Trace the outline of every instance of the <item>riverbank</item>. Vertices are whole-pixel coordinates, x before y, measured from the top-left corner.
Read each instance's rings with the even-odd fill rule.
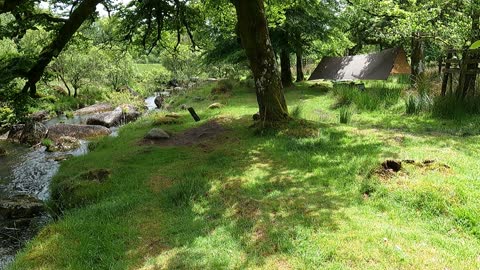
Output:
[[[186,104],[194,107],[203,120],[195,124],[187,111],[178,110],[180,117],[173,119],[157,112],[120,129],[118,138],[107,137],[93,143],[90,154],[73,158],[63,163],[53,181],[51,206],[63,211],[64,217],[45,227],[17,258],[11,269],[213,269],[217,268],[288,269],[342,268],[365,269],[475,269],[480,267],[480,220],[478,210],[480,206],[479,126],[480,118],[474,117],[462,121],[432,120],[430,115],[404,116],[403,101],[383,111],[357,111],[349,124],[339,124],[337,98],[332,92],[302,84],[286,92],[291,110],[298,119],[276,131],[256,132],[251,119],[257,108],[253,90],[236,86],[233,92],[223,95],[210,95],[211,87],[193,90],[171,102],[174,109]],[[185,142],[180,144],[152,142],[143,138],[153,128],[161,128],[175,140]],[[395,172],[384,164],[386,160],[403,161],[401,171]],[[214,131],[207,128],[212,122],[222,126]],[[223,104],[216,109],[207,109],[212,102]]]

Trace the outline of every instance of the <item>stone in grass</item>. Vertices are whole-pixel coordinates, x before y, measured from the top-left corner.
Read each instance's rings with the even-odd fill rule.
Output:
[[[145,137],[145,139],[154,140],[165,140],[170,138],[170,135],[163,130],[164,129],[157,128],[153,128],[153,129],[149,131]]]
[[[172,113],[166,114],[165,117],[168,117],[177,119],[181,117],[181,115],[173,112]]]
[[[224,105],[220,103],[214,103],[209,106],[207,107],[210,109],[218,109],[223,107]]]
[[[399,172],[401,170],[402,166],[402,162],[400,161],[391,160],[387,160],[381,164],[385,170],[392,170],[394,172]]]

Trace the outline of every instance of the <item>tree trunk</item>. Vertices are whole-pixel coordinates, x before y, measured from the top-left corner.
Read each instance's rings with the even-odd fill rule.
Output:
[[[283,87],[285,88],[293,86],[293,78],[291,70],[290,56],[287,50],[282,48],[280,56],[281,70],[281,79]]]
[[[412,34],[412,44],[411,67],[411,81],[412,85],[416,83],[424,74],[425,70],[424,57],[424,42],[421,36],[422,34],[419,32],[417,32]]]
[[[298,48],[296,51],[296,76],[297,76],[296,80],[297,82],[301,82],[305,80],[304,74],[303,71],[303,52],[302,48]]]
[[[282,121],[288,119],[288,111],[279,74],[276,68],[276,63],[273,50],[268,31],[263,0],[231,0],[235,7],[238,21],[237,25],[242,45],[246,52],[248,58],[255,82],[257,99],[261,121],[270,122]]]
[[[85,20],[95,12],[97,4],[103,1],[101,0],[83,0],[73,12],[67,21],[62,27],[57,35],[50,45],[44,48],[39,58],[32,68],[28,71],[27,79],[28,79],[23,89],[25,93],[29,91],[31,96],[36,96],[36,84],[40,79],[43,74],[45,69],[55,56],[56,58]]]

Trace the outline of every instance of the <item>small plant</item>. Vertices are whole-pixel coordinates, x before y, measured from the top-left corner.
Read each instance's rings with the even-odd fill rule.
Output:
[[[178,180],[177,184],[170,188],[171,189],[167,192],[169,200],[175,205],[178,206],[187,205],[192,201],[198,198],[207,191],[207,184],[204,178],[198,175],[194,176],[186,176],[187,175]]]
[[[417,114],[421,112],[423,112],[430,111],[434,103],[430,96],[424,93],[423,95],[417,96],[412,95],[408,97],[405,101],[406,109],[406,114],[412,115],[413,114]]]
[[[42,140],[41,143],[44,146],[48,148],[51,148],[54,144],[54,142],[50,139],[46,138]]]
[[[292,118],[300,118],[300,117],[302,113],[302,108],[298,106],[296,106],[291,110],[290,115]]]
[[[74,114],[73,111],[67,111],[66,113],[65,111],[65,116],[67,119],[71,119],[74,118]]]
[[[345,124],[346,124],[350,123],[353,113],[351,109],[348,107],[342,107],[340,110],[340,123]]]

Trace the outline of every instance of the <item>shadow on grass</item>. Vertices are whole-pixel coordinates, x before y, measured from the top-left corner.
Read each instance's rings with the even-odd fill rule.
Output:
[[[294,256],[307,256],[306,260],[314,259],[302,253],[300,247],[303,243],[306,231],[309,237],[317,233],[336,231],[340,223],[346,220],[341,210],[358,201],[358,176],[367,174],[375,163],[380,152],[380,144],[363,141],[360,137],[352,137],[341,131],[318,125],[317,133],[311,136],[297,138],[282,134],[251,137],[251,131],[243,130],[237,134],[229,133],[227,141],[215,146],[212,150],[197,157],[198,163],[191,164],[189,168],[194,177],[204,177],[212,185],[206,192],[200,189],[201,196],[181,206],[165,207],[169,199],[168,189],[162,205],[162,210],[168,217],[162,234],[171,236],[168,242],[171,252],[158,254],[157,262],[167,269],[243,268],[254,265],[258,266],[265,265],[267,257],[287,254]],[[315,249],[319,260],[327,260],[329,256],[325,252],[324,248],[312,244],[310,248]],[[174,173],[166,176],[175,179]]]

